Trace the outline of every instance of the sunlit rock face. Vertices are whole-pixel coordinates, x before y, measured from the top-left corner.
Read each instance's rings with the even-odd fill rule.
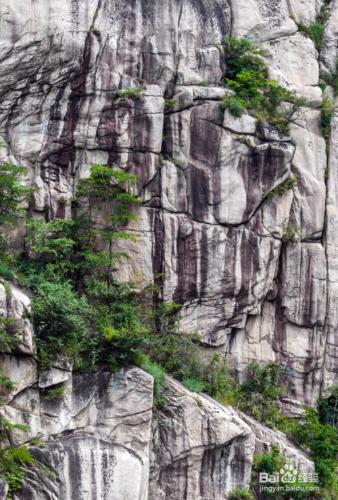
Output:
[[[242,378],[249,363],[275,361],[281,366],[283,384],[288,388],[283,410],[298,415],[301,404],[314,405],[319,395],[337,383],[338,281],[338,117],[334,115],[328,149],[321,132],[319,108],[322,98],[318,76],[336,70],[338,2],[332,0],[320,57],[310,38],[298,31],[297,23],[313,22],[322,5],[322,0],[96,0],[36,0],[29,2],[2,0],[0,6],[0,159],[28,166],[27,182],[35,186],[33,213],[38,216],[70,218],[70,202],[78,180],[88,175],[92,163],[108,164],[138,175],[136,191],[143,203],[129,228],[138,238],[117,245],[131,256],[119,271],[119,278],[146,284],[156,282],[160,299],[180,303],[180,333],[199,333],[204,349],[223,353]],[[57,473],[48,477],[36,469],[30,471],[22,491],[17,493],[15,499],[199,500],[224,498],[233,486],[248,484],[254,450],[267,449],[271,443],[285,439],[204,397],[194,396],[176,382],[168,381],[170,396],[162,409],[154,409],[151,377],[135,367],[115,375],[75,376],[70,365],[57,360],[51,370],[38,374],[28,296],[14,286],[11,293],[0,285],[0,313],[17,321],[19,340],[16,352],[1,352],[1,370],[17,383],[1,411],[11,420],[30,424],[30,434],[15,437],[20,442],[38,436],[46,442],[45,448],[33,448],[35,456]],[[228,34],[248,38],[264,47],[271,77],[311,103],[293,117],[288,136],[246,114],[237,119],[221,108],[219,101],[227,92],[221,81],[226,67],[220,42]],[[66,393],[57,404],[44,398],[45,389],[64,382]],[[283,448],[304,470],[311,470],[311,462],[287,442]],[[291,176],[297,181],[292,189],[279,196],[273,190]],[[140,88],[141,98],[124,96],[122,91]],[[18,235],[16,246],[20,247],[23,238]]]
[[[12,437],[18,445],[30,439],[38,438],[37,444],[29,447],[38,465],[28,469],[22,488],[12,496],[16,500],[73,500],[104,500],[191,499],[203,499],[207,494],[210,498],[225,499],[232,488],[249,484],[254,452],[268,449],[277,441],[283,452],[300,471],[313,472],[314,466],[304,453],[293,446],[282,434],[269,429],[228,407],[224,407],[206,396],[191,393],[175,380],[167,379],[165,385],[166,400],[159,409],[153,404],[153,377],[138,368],[129,368],[115,374],[103,373],[96,375],[72,375],[65,384],[65,394],[54,400],[48,400],[45,393],[35,385],[28,385],[2,408],[2,414],[13,421],[29,424],[29,434],[16,432]]]

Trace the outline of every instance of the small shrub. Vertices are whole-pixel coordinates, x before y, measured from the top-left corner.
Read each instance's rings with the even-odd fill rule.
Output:
[[[224,44],[224,48],[226,63],[225,83],[229,89],[233,91],[234,96],[225,96],[222,100],[221,105],[227,108],[234,116],[239,117],[245,108],[260,121],[269,123],[275,126],[283,132],[287,132],[289,123],[293,115],[300,107],[308,104],[306,100],[302,98],[298,98],[290,91],[278,84],[277,81],[269,79],[268,72],[268,67],[263,58],[266,54],[266,52],[245,39],[238,40],[233,37],[226,37]],[[284,101],[290,104],[288,111],[282,112],[278,108]]]
[[[284,422],[284,418],[279,409],[279,402],[281,394],[285,391],[285,388],[279,385],[280,370],[277,364],[270,362],[264,367],[260,367],[255,361],[249,365],[247,370],[246,379],[244,383],[240,385],[238,392],[238,398],[237,405],[239,409],[261,422],[273,427],[278,427]]]
[[[324,33],[325,27],[325,25],[320,21],[315,21],[308,26],[301,24],[298,25],[299,30],[309,36],[312,40],[317,50],[320,51],[322,46],[322,41]]]
[[[18,338],[18,334],[17,321],[13,318],[6,318],[0,315],[0,350],[5,351],[10,351],[14,349],[17,345],[19,340]]]
[[[22,179],[27,173],[27,169],[21,166],[17,166],[7,162],[0,164],[0,225],[15,225],[18,218],[23,216],[24,212],[20,207],[21,203],[29,198],[33,192],[32,188],[27,187],[22,184]]]
[[[0,276],[9,281],[13,281],[14,277],[15,277],[14,273],[10,267],[5,263],[4,262],[0,262]]]
[[[119,90],[117,93],[118,97],[121,98],[129,98],[135,100],[143,99],[142,98],[142,87],[134,87],[136,88],[131,88],[123,90]]]
[[[199,393],[203,391],[205,387],[205,385],[202,381],[195,378],[187,378],[183,380],[183,384],[189,391]]]
[[[284,228],[284,229],[282,237],[282,241],[294,243],[301,240],[301,228],[295,225],[291,224],[287,224]]]
[[[154,400],[156,406],[162,406],[164,402],[164,399],[162,395],[162,390],[165,379],[165,372],[161,366],[155,363],[148,362],[144,364],[143,363],[142,368],[154,378]]]
[[[295,177],[291,176],[289,176],[289,177],[266,195],[267,198],[271,198],[275,196],[276,195],[281,196],[283,195],[290,190],[291,190],[297,185],[297,181]]]
[[[318,413],[313,409],[308,409],[304,419],[298,422],[294,422],[292,429],[292,436],[300,446],[308,448],[311,452],[319,479],[319,483],[321,487],[334,495],[338,495],[338,485],[336,473],[338,448],[338,428],[321,422]]]
[[[250,488],[246,488],[236,487],[229,492],[228,496],[228,500],[253,500],[253,496],[249,489]]]
[[[0,372],[0,398],[2,398],[4,397],[15,388],[15,383],[9,378],[1,371]],[[0,399],[0,405],[2,401]]]
[[[335,63],[335,67],[333,71],[329,73],[323,74],[322,78],[325,83],[333,88],[335,98],[338,94],[338,58]]]
[[[33,320],[37,339],[38,353],[41,358],[48,366],[55,357],[56,353],[61,353],[73,359],[79,366],[85,361],[84,354],[86,353],[92,340],[95,344],[95,339],[90,336],[90,325],[94,313],[92,308],[85,297],[79,297],[74,291],[70,283],[66,282],[50,282],[46,281],[39,284],[36,289],[32,304]]]
[[[230,95],[231,96],[226,96],[222,98],[221,105],[224,109],[228,109],[231,115],[232,115],[237,118],[241,117],[245,109],[245,100],[241,99],[238,97]]]
[[[171,99],[165,99],[165,106],[166,108],[170,108],[174,107],[177,103],[177,99],[173,98]]]
[[[27,425],[23,424],[14,424],[5,418],[0,416],[0,440],[5,439],[3,438],[8,437],[9,433],[14,430],[19,430],[23,432],[28,432],[29,429]]]
[[[312,39],[317,50],[320,51],[322,47],[322,42],[325,29],[325,25],[328,17],[329,12],[328,9],[328,5],[330,1],[325,0],[324,3],[316,20],[308,25],[300,24],[298,26],[299,30],[304,33]]]
[[[321,107],[321,117],[320,121],[322,133],[327,145],[329,145],[331,129],[331,122],[334,110],[334,103],[330,98],[325,95],[324,95]]]
[[[338,426],[338,386],[335,386],[330,389],[330,395],[326,398],[319,398],[318,404],[318,408],[320,419],[322,423],[331,425],[332,426]]]
[[[0,475],[5,478],[9,488],[8,494],[10,499],[13,494],[21,488],[23,483],[27,467],[35,466],[35,461],[27,448],[23,446],[24,447],[11,447],[6,450],[0,450]]]
[[[65,386],[62,384],[58,384],[57,386],[50,388],[49,388],[44,391],[45,393],[45,398],[48,400],[54,400],[59,399],[63,397],[65,393]]]

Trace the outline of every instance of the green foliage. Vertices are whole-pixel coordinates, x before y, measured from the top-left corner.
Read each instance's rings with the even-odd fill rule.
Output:
[[[142,87],[134,87],[136,88],[131,88],[123,90],[119,90],[117,93],[118,97],[121,98],[129,98],[135,100],[143,99],[142,98]]]
[[[187,379],[183,379],[183,384],[189,391],[199,393],[203,391],[205,387],[204,383],[201,381],[195,378],[185,378]]]
[[[157,328],[148,333],[148,339],[144,347],[152,360],[161,366],[170,374],[185,383],[188,389],[198,392],[202,390],[225,404],[230,404],[235,400],[236,385],[233,379],[230,375],[224,356],[215,353],[210,360],[204,358],[198,345],[199,337],[191,335],[185,335],[178,331],[178,318],[176,314],[180,307],[177,303],[165,303],[160,306],[155,319],[156,320]]]
[[[253,500],[253,496],[249,489],[250,488],[244,488],[238,487],[231,490],[228,495],[228,500]]]
[[[318,405],[319,416],[322,423],[329,424],[333,426],[338,426],[338,386],[335,386],[330,389],[330,395],[326,398],[319,398]]]
[[[165,106],[166,108],[170,108],[174,107],[177,103],[177,99],[173,98],[171,99],[165,99]]]
[[[162,390],[165,379],[165,372],[161,366],[155,363],[151,363],[148,359],[148,361],[142,365],[142,368],[151,375],[154,379],[154,397],[155,405],[158,407],[162,406],[164,402],[164,398],[162,394]]]
[[[288,223],[284,228],[282,238],[283,241],[286,242],[294,243],[301,240],[301,228],[295,225]]]
[[[249,365],[247,370],[246,379],[244,383],[240,385],[238,393],[238,400],[237,405],[240,410],[250,415],[257,420],[273,427],[280,426],[284,419],[279,409],[279,402],[281,394],[286,390],[279,385],[280,370],[277,364],[271,362],[261,368],[255,361]]]
[[[9,448],[0,448],[0,477],[4,479],[8,484],[9,488],[8,498],[10,498],[13,493],[21,488],[26,472],[26,468],[35,464],[34,460],[27,448],[23,446],[21,447],[10,446]],[[11,443],[10,435],[13,431],[18,430],[22,432],[28,432],[28,427],[23,424],[14,424],[2,416],[0,418],[0,441],[6,439]],[[2,383],[6,386],[6,390],[13,388],[14,386],[13,382],[1,374]]]
[[[85,355],[89,350],[93,349],[92,358],[86,358],[86,364],[88,368],[94,365],[93,357],[95,352],[95,338],[90,335],[90,324],[93,314],[93,309],[84,296],[79,297],[74,290],[69,282],[55,282],[43,281],[36,286],[32,302],[33,318],[37,341],[38,353],[41,361],[48,366],[55,357],[55,353],[62,353],[74,360],[76,366],[80,368],[85,359]]]
[[[14,273],[12,269],[6,264],[8,263],[2,262],[0,260],[0,276],[9,281],[13,281],[14,277]]]
[[[137,197],[129,192],[135,185],[136,177],[125,172],[100,165],[94,165],[88,178],[80,181],[74,206],[74,218],[70,220],[55,219],[48,222],[35,220],[29,223],[26,241],[26,254],[18,269],[21,283],[32,289],[34,293],[32,302],[33,318],[37,339],[40,368],[49,366],[57,353],[73,360],[77,370],[90,370],[99,364],[114,370],[120,364],[130,363],[140,346],[144,343],[147,330],[141,321],[138,302],[130,284],[115,282],[112,274],[118,261],[127,255],[120,252],[114,252],[113,245],[114,240],[132,238],[123,229],[127,223],[135,218],[133,207],[139,204]],[[97,213],[104,212],[104,222],[97,223]],[[98,241],[106,245],[107,249],[98,249]]]
[[[0,315],[0,350],[5,351],[10,351],[14,349],[18,342],[17,327],[17,323],[15,319],[11,318],[6,318]]]
[[[226,37],[224,44],[224,48],[226,60],[226,65],[225,82],[228,88],[235,93],[231,96],[225,96],[222,101],[223,107],[228,108],[231,113],[237,117],[241,116],[245,108],[262,122],[267,122],[285,132],[288,130],[288,125],[294,114],[300,107],[307,104],[306,100],[298,98],[291,92],[285,88],[279,85],[277,81],[269,79],[268,74],[268,67],[262,57],[266,55],[265,51],[257,47],[247,40],[243,39],[239,40],[233,37]],[[284,102],[288,102],[289,106],[287,111],[281,111],[279,107]]]
[[[59,384],[51,388],[46,389],[44,392],[45,398],[48,400],[55,400],[59,399],[63,397],[65,393],[65,388],[64,384]]]
[[[276,445],[272,445],[271,452],[267,452],[259,454],[255,454],[253,464],[253,470],[257,473],[264,472],[272,475],[279,471],[285,464],[285,458],[281,455],[279,447]]]
[[[334,94],[335,98],[338,94],[338,58],[337,58],[333,69],[331,72],[325,73],[322,75],[322,79],[325,85],[328,85],[332,87],[334,92]]]
[[[11,447],[5,450],[1,449],[0,452],[0,476],[4,477],[9,487],[8,498],[11,498],[12,494],[19,490],[23,483],[27,467],[35,466],[35,461],[27,448],[23,446],[24,447]]]
[[[289,176],[289,177],[266,195],[267,198],[271,198],[275,196],[276,195],[281,196],[283,195],[290,190],[291,190],[297,185],[297,181],[295,177],[291,176]]]
[[[224,42],[224,47],[227,67],[226,72],[226,77],[230,79],[235,80],[242,71],[262,73],[263,75],[267,76],[267,68],[265,63],[262,58],[267,55],[266,51],[256,46],[246,39],[237,39],[233,37],[227,37]]]
[[[317,50],[320,51],[322,46],[322,41],[324,33],[325,27],[324,23],[320,21],[315,21],[308,25],[309,26],[302,24],[302,23],[298,25],[299,30],[309,36],[312,40]]]
[[[325,25],[328,17],[328,7],[329,1],[325,1],[316,20],[308,25],[300,24],[298,26],[299,30],[304,33],[312,39],[317,50],[320,51],[322,47],[322,42],[325,29]]]
[[[307,409],[305,417],[302,421],[293,423],[292,432],[293,437],[299,445],[309,449],[311,452],[319,478],[319,483],[323,490],[338,496],[338,484],[336,472],[337,465],[338,445],[338,427],[321,422],[318,413],[313,409]]]
[[[14,424],[6,419],[6,418],[0,416],[0,440],[1,440],[8,436],[10,432],[15,430],[19,430],[23,432],[28,432],[29,429],[27,425],[23,424]]]
[[[112,265],[114,258],[121,258],[122,254],[114,254],[113,249],[113,241],[120,239],[132,239],[134,236],[122,230],[128,223],[136,218],[133,208],[140,204],[138,198],[130,192],[135,186],[137,178],[135,176],[123,171],[100,165],[94,165],[88,178],[80,181],[78,187],[76,198],[80,203],[86,201],[88,204],[84,217],[93,222],[93,210],[101,210],[106,207],[113,211],[103,229],[98,230],[101,236],[108,244],[109,265],[106,270],[106,275],[109,286],[110,284],[111,274],[113,269]],[[95,260],[95,255],[91,255]]]
[[[241,117],[244,111],[246,106],[246,102],[245,100],[240,98],[235,95],[227,95],[229,96],[225,96],[222,100],[222,106],[224,109],[228,109],[229,111],[233,116],[238,118]]]
[[[0,405],[2,402],[2,398],[4,397],[15,388],[15,383],[9,378],[1,371],[0,372]]]
[[[7,162],[0,164],[0,225],[15,225],[18,218],[23,216],[24,212],[20,207],[21,203],[29,198],[33,191],[33,189],[25,186],[22,183],[22,178],[28,172],[23,166],[17,166]]]
[[[328,96],[324,95],[321,107],[321,117],[320,121],[322,133],[327,145],[329,144],[331,129],[331,122],[334,110],[334,103]]]
[[[281,453],[278,445],[272,445],[271,451],[257,454],[254,455],[251,486],[256,498],[270,498],[278,500],[297,500],[314,499],[315,495],[308,490],[317,487],[316,483],[306,482],[302,481],[298,474],[297,470],[293,468],[292,464],[288,464],[287,460]],[[259,474],[264,472],[270,476],[274,476],[274,481],[264,483],[264,490],[260,489]],[[281,474],[289,465],[294,472],[292,481],[281,480]],[[270,486],[273,491],[268,491]],[[292,490],[292,496],[289,495]]]

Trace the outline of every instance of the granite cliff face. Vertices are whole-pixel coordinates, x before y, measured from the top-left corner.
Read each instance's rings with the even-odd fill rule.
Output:
[[[336,382],[338,315],[338,115],[333,116],[328,149],[320,129],[320,106],[323,99],[318,77],[336,70],[338,0],[332,0],[320,57],[311,39],[299,31],[296,23],[308,23],[316,19],[323,2],[319,0],[96,0],[34,0],[27,2],[3,0],[0,6],[0,158],[29,167],[28,183],[40,188],[34,193],[34,215],[68,217],[75,183],[88,174],[91,163],[114,165],[138,175],[137,193],[143,201],[137,220],[128,228],[139,237],[127,246],[131,258],[120,271],[120,277],[146,284],[156,280],[162,300],[182,303],[180,328],[183,333],[199,332],[204,346],[225,354],[241,374],[250,361],[275,361],[282,367],[283,381],[289,390],[284,409],[294,415],[301,404],[311,405]],[[283,438],[244,419],[241,415],[202,396],[194,396],[176,382],[168,380],[169,399],[161,412],[153,408],[151,376],[135,368],[113,376],[105,374],[89,379],[72,374],[70,366],[56,366],[48,373],[38,376],[34,356],[34,339],[29,320],[29,299],[16,288],[9,299],[0,289],[3,312],[22,322],[22,343],[15,354],[2,353],[4,371],[17,382],[16,393],[9,396],[4,412],[14,420],[28,422],[32,435],[47,440],[47,448],[34,450],[40,459],[58,472],[58,480],[39,476],[39,471],[30,472],[22,492],[14,498],[51,499],[146,499],[197,499],[223,499],[231,488],[249,482],[254,449],[278,439],[300,466],[311,471],[312,462]],[[292,120],[289,137],[247,115],[237,119],[220,109],[219,99],[227,92],[221,85],[225,64],[220,42],[228,35],[248,38],[266,49],[270,76],[310,102],[311,107],[302,108]],[[62,381],[67,385],[66,394],[58,404],[44,400],[43,389]],[[292,174],[298,183],[283,195],[266,196]],[[142,99],[123,97],[119,91],[142,86]],[[298,241],[288,241],[287,232],[292,231]],[[15,236],[17,247],[21,245],[20,230]],[[175,98],[170,107],[164,101]]]

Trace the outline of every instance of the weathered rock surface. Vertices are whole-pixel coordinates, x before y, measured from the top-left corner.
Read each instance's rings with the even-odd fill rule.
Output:
[[[278,361],[288,393],[284,410],[297,415],[303,403],[314,405],[319,395],[337,383],[338,331],[338,175],[338,115],[333,118],[329,150],[321,133],[319,107],[323,98],[319,85],[319,73],[336,73],[338,0],[331,0],[320,56],[310,38],[299,32],[296,22],[312,23],[324,2],[320,0],[118,0],[106,1],[36,0],[30,3],[3,0],[0,5],[0,159],[26,165],[30,170],[26,182],[35,185],[33,212],[50,217],[69,217],[71,197],[77,180],[88,174],[91,163],[114,165],[138,175],[137,192],[144,203],[129,229],[139,237],[123,246],[131,257],[119,271],[120,278],[147,285],[155,280],[162,299],[181,303],[181,332],[201,334],[203,344],[224,353],[237,368],[240,377],[250,362]],[[19,343],[14,353],[1,352],[1,370],[16,382],[16,389],[7,397],[4,413],[10,420],[30,424],[30,437],[41,436],[46,442],[46,448],[33,451],[59,473],[59,482],[32,471],[19,498],[89,498],[146,499],[149,481],[150,498],[198,500],[208,495],[214,500],[224,498],[230,487],[248,481],[253,449],[277,439],[248,420],[201,396],[195,396],[171,381],[167,405],[159,411],[153,409],[151,378],[136,368],[114,376],[103,374],[88,380],[73,376],[70,368],[56,362],[49,372],[37,375],[29,299],[14,286],[10,295],[0,284],[0,313],[15,321]],[[221,82],[225,64],[220,42],[229,33],[259,42],[266,50],[270,76],[311,102],[293,118],[288,138],[270,127],[260,127],[254,118],[246,114],[237,119],[221,109],[219,99],[227,93]],[[63,382],[66,392],[59,402],[48,399],[48,389]],[[291,175],[297,184],[281,196],[272,191]],[[141,99],[124,97],[120,91],[140,88]],[[292,449],[302,463],[311,468],[307,458]],[[95,472],[89,467],[93,459],[98,464]],[[18,443],[28,437],[17,434]],[[171,107],[164,101],[175,98]]]
[[[228,407],[223,406],[206,396],[191,393],[175,380],[167,379],[164,391],[165,403],[159,410],[153,406],[153,378],[139,368],[130,368],[113,375],[106,373],[94,375],[74,375],[65,385],[65,395],[50,401],[37,384],[16,396],[1,410],[5,416],[30,426],[29,434],[17,432],[11,437],[17,445],[33,438],[40,439],[40,444],[29,447],[40,466],[28,469],[23,488],[12,496],[17,500],[72,500],[92,499],[111,500],[205,499],[205,497],[225,500],[229,491],[235,487],[249,485],[254,451],[267,451],[275,443],[279,444],[282,451],[300,471],[313,472],[313,464],[304,453],[294,447],[283,435],[265,427]]]

